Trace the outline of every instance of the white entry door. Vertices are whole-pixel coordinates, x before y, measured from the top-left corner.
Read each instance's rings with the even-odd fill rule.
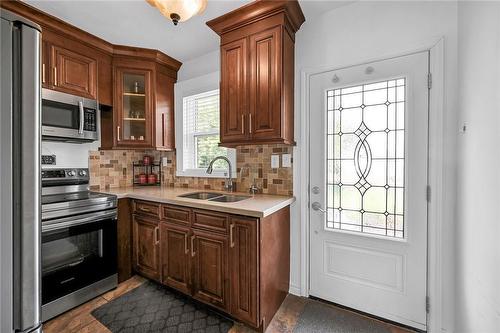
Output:
[[[420,329],[426,329],[427,202],[426,197],[427,181],[428,117],[428,51],[410,55],[313,75],[310,82],[310,295]]]

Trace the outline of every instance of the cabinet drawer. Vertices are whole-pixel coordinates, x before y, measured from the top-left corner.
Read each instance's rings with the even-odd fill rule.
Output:
[[[156,203],[141,201],[134,201],[134,213],[138,214],[142,214],[157,217],[155,218],[160,218],[160,205]]]
[[[203,229],[225,233],[227,233],[228,227],[228,215],[224,214],[207,211],[197,210],[193,210],[193,227]]]
[[[191,211],[189,208],[185,208],[177,206],[166,205],[162,205],[162,218],[168,222],[184,225],[190,225],[190,220]]]

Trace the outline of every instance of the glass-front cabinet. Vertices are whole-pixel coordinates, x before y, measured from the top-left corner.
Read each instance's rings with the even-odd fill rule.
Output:
[[[115,74],[116,78],[115,84],[117,84],[115,98],[117,110],[116,114],[117,118],[115,132],[116,146],[136,147],[151,146],[152,138],[151,132],[152,126],[152,115],[153,111],[152,102],[153,95],[151,89],[151,71],[147,70],[120,68],[116,68]]]

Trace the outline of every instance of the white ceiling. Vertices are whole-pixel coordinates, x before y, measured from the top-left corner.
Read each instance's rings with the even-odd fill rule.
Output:
[[[157,49],[182,62],[187,61],[218,49],[219,43],[219,38],[213,31],[206,26],[205,22],[237,8],[252,0],[210,0],[204,13],[178,25],[174,26],[170,20],[162,16],[158,11],[143,0],[107,0],[103,1],[85,0],[62,1],[58,0],[27,0],[26,3],[106,40],[114,44],[119,44]],[[301,6],[306,17],[306,22],[325,12],[352,2],[354,1],[334,1],[300,0]]]

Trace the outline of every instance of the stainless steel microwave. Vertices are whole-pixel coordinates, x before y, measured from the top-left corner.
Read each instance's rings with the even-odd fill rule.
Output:
[[[81,143],[95,141],[99,139],[100,122],[100,115],[97,101],[73,95],[42,88],[42,138],[45,140],[58,141],[77,142]]]

